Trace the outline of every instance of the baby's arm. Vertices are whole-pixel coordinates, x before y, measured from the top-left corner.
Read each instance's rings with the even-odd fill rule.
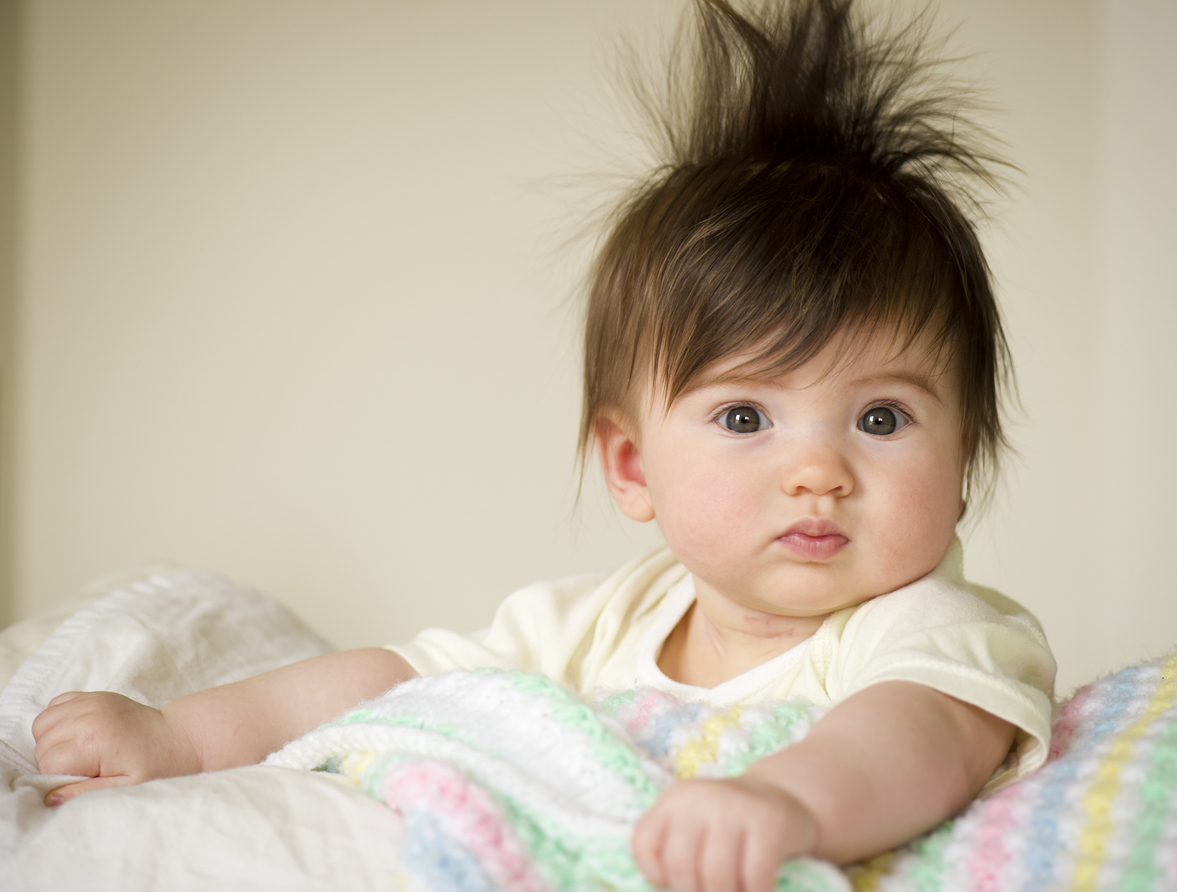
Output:
[[[190,774],[256,763],[289,741],[326,722],[362,700],[369,699],[416,675],[407,662],[394,652],[378,647],[318,656],[235,683],[194,693],[169,703],[157,710],[111,692],[68,693],[57,696],[33,722],[37,763],[43,773],[84,775],[91,779],[64,785],[51,792],[45,801],[55,805],[89,789],[138,783],[153,778]]]
[[[865,689],[832,709],[800,743],[752,765],[742,776],[724,781],[684,781],[671,786],[638,823],[633,842],[635,859],[652,884],[682,892],[766,892],[775,888],[776,869],[788,858],[813,855],[841,863],[859,860],[907,841],[960,810],[979,791],[1008,753],[1015,732],[1012,725],[979,709],[924,686],[907,682],[886,682]]]

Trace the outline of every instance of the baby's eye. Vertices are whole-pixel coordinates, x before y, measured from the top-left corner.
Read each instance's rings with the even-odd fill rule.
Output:
[[[896,410],[885,406],[878,406],[868,410],[858,421],[858,429],[872,435],[885,436],[893,433],[910,423],[906,417]]]
[[[725,428],[736,433],[750,433],[765,429],[770,426],[767,420],[759,410],[751,406],[743,405],[726,410],[719,419]]]

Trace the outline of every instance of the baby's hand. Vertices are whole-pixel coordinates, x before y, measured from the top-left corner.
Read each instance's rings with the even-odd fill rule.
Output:
[[[156,778],[201,772],[201,760],[192,742],[183,730],[170,724],[162,712],[117,694],[105,692],[84,693],[70,692],[55,697],[33,722],[32,731],[36,741],[35,756],[41,773],[83,775],[92,779],[63,785],[46,796],[46,804],[57,805],[81,793],[104,787],[128,785]]]
[[[817,825],[809,809],[788,792],[765,781],[746,776],[723,780],[690,780],[673,784],[638,822],[633,839],[633,850],[638,866],[653,885],[681,892],[772,892],[776,887],[777,872],[783,861],[811,853],[817,846]]]

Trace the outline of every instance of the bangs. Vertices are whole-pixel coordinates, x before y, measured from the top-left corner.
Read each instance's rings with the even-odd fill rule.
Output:
[[[666,204],[670,218],[653,225],[655,248],[635,308],[632,368],[646,370],[648,386],[669,404],[691,388],[719,362],[741,355],[748,357],[738,372],[746,377],[777,377],[806,363],[837,338],[847,347],[882,337],[894,340],[897,352],[911,348],[917,340],[937,366],[957,356],[967,335],[961,328],[968,309],[960,299],[966,288],[953,256],[974,246],[948,246],[928,218],[951,205],[914,200],[910,192],[827,166],[795,163],[741,177],[725,171],[697,171],[679,187],[695,195]],[[681,213],[691,210],[692,198],[712,212],[686,228]],[[656,199],[649,209],[658,215]]]

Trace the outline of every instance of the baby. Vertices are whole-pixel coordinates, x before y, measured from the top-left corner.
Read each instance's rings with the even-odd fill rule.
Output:
[[[669,144],[667,162],[620,205],[594,263],[586,319],[582,458],[594,448],[619,510],[637,521],[657,520],[669,548],[631,563],[606,580],[580,578],[533,586],[508,597],[488,630],[471,636],[429,629],[407,645],[330,654],[152,708],[110,693],[63,693],[34,721],[41,770],[87,777],[51,792],[50,805],[90,790],[253,763],[357,703],[418,675],[492,666],[544,673],[583,693],[646,685],[722,706],[801,697],[832,707],[802,742],[756,763],[736,779],[677,782],[639,821],[632,844],[638,865],[653,885],[682,891],[771,890],[781,861],[808,854],[847,863],[903,843],[955,813],[983,789],[1032,770],[1046,758],[1054,663],[1037,622],[1013,601],[964,581],[956,527],[970,495],[984,490],[1004,441],[997,404],[1009,361],[985,260],[956,186],[960,173],[986,177],[985,156],[967,145],[953,105],[915,81],[924,69],[911,28],[890,42],[871,39],[845,0],[785,0],[742,14],[723,0],[697,0],[698,46],[687,67],[675,67],[661,123]]]

